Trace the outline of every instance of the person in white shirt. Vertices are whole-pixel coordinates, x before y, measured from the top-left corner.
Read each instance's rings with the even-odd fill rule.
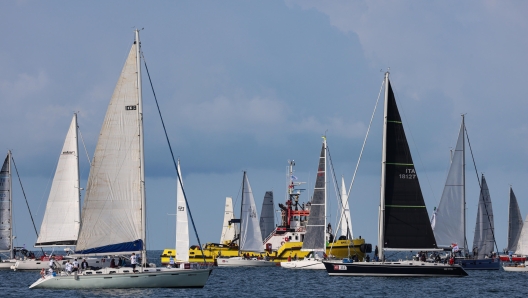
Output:
[[[65,265],[65,270],[68,271],[66,272],[70,274],[71,273],[73,268],[71,263],[69,260]]]
[[[54,258],[52,254],[49,258],[49,265],[50,269],[54,270],[53,269],[54,265]]]
[[[137,258],[135,254],[136,253],[132,253],[131,257],[130,258],[131,265],[133,270],[134,273],[135,271],[135,270],[137,263]]]
[[[74,259],[73,263],[72,264],[73,270],[71,271],[75,272],[79,270],[79,264],[77,260],[78,259]]]

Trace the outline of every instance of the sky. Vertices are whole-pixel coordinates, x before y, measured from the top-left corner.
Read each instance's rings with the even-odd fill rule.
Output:
[[[185,189],[201,243],[220,241],[225,197],[231,196],[239,208],[243,170],[247,172],[259,209],[266,191],[273,190],[276,204],[285,200],[287,160],[296,160],[295,175],[307,185],[301,200],[307,201],[312,193],[323,134],[327,137],[335,177],[350,185],[385,72],[388,68],[429,214],[439,203],[448,169],[450,149],[454,148],[463,113],[477,170],[467,154],[467,239],[472,244],[479,192],[477,175],[485,174],[492,198],[497,245],[502,251],[507,241],[509,186],[513,187],[523,216],[528,215],[528,126],[526,119],[528,105],[522,93],[528,82],[528,25],[526,1],[233,1],[19,1],[3,1],[0,16],[2,39],[0,50],[0,151],[12,150],[24,192],[39,230],[58,157],[74,111],[79,113],[78,121],[83,141],[80,145],[81,184],[85,187],[90,167],[86,155],[92,157],[106,109],[134,37],[134,28],[141,28],[142,48],[175,155],[180,160]],[[145,71],[143,75],[146,183],[149,250],[175,247],[176,174]],[[379,104],[349,198],[354,235],[376,245],[381,161],[382,109]],[[18,179],[13,177],[16,245],[32,247],[36,237]],[[328,221],[335,225],[338,205],[332,180],[328,179]],[[191,229],[191,244],[198,243]]]

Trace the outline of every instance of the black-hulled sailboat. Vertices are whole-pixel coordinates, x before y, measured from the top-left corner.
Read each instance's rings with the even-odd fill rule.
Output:
[[[379,262],[359,262],[347,263],[323,262],[329,275],[372,276],[406,276],[413,277],[436,276],[466,276],[467,274],[461,266],[417,261],[385,261],[384,251],[429,251],[438,250],[433,232],[430,223],[418,179],[392,89],[389,80],[389,72],[385,73],[385,96],[382,159],[381,180],[381,186],[378,233],[379,257]]]

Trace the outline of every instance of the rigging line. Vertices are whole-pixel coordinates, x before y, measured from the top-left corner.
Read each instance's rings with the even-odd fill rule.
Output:
[[[335,237],[337,237],[337,232],[341,223],[341,220],[344,212],[344,208],[342,205],[342,201],[340,196],[339,187],[337,183],[337,179],[336,179],[332,161],[328,145],[326,145],[326,154],[327,154],[330,165],[331,171],[333,175],[332,176],[334,177],[333,181],[334,185],[334,189],[336,192],[336,196],[338,199],[338,205],[341,205],[342,212],[340,212],[341,216],[338,224],[336,224],[335,234],[334,237],[334,241],[331,243],[330,248],[329,254],[331,254],[335,241]],[[325,187],[326,185],[326,180],[325,182]],[[325,203],[327,203],[326,200]],[[326,230],[325,233],[326,235]]]
[[[363,142],[362,148],[356,165],[352,179],[347,195],[347,200],[350,199],[350,195],[352,187],[354,183],[356,175],[360,162],[366,143],[369,133],[375,114],[377,107],[383,88],[385,80],[383,80],[380,89],[372,115],[369,124],[365,138]]]
[[[466,128],[464,124],[464,129],[470,150],[472,158],[472,159],[476,173],[477,178],[480,190],[480,196],[483,196],[483,190],[480,179],[479,180],[478,172],[476,167],[476,163],[474,157],[471,146],[468,133]],[[494,233],[494,229],[492,225],[489,213],[487,209],[487,205],[485,201],[484,202],[484,207],[488,220],[492,234],[493,238],[493,241],[495,245],[496,251],[499,252],[498,247]]]
[[[81,126],[77,125],[77,129],[83,145],[86,155],[89,165],[91,164],[91,162],[86,146],[81,132],[80,127]]]
[[[176,160],[174,156],[172,148],[166,129],[157,98],[154,89],[152,81],[149,72],[143,52],[141,54],[149,80],[158,112],[160,117],[164,132],[172,158],[174,167],[176,170],[177,177],[183,193],[186,205],[191,222],[203,257],[204,265],[206,264],[205,254],[204,254],[202,246],[199,238],[191,211],[185,192],[182,181],[181,176],[177,168]]]
[[[17,175],[22,191],[31,219],[36,234],[38,239],[38,234],[33,217],[28,203],[24,188],[23,187],[15,161],[13,156],[11,153],[11,158],[16,171]],[[41,246],[41,250],[43,254],[44,256],[45,254],[42,247]]]

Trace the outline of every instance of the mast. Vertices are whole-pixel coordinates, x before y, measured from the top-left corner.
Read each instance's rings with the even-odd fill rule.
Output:
[[[378,252],[379,254],[379,258],[382,262],[384,259],[384,251],[383,253],[384,245],[384,229],[385,207],[385,184],[386,176],[385,178],[386,170],[386,142],[387,134],[388,98],[389,74],[388,70],[385,74],[385,91],[384,114],[383,134],[382,145],[382,157],[381,180],[380,200],[379,223],[378,231],[379,237],[378,242],[379,248]]]
[[[81,222],[81,210],[80,199],[81,195],[80,180],[79,161],[79,156],[78,135],[77,113],[74,113],[75,131],[75,135],[74,133],[75,139],[76,151],[77,173],[77,179],[75,187],[76,187],[78,191],[77,202],[76,201],[78,208],[77,217],[75,221],[75,229],[77,232],[77,238],[78,238]],[[77,239],[75,239],[75,244],[77,241]]]
[[[144,159],[144,141],[143,122],[142,99],[142,92],[141,85],[142,87],[141,74],[141,66],[139,30],[137,28],[135,31],[136,55],[137,79],[138,105],[139,129],[140,172],[140,183],[141,205],[142,214],[141,215],[141,225],[142,231],[141,231],[143,243],[142,254],[142,261],[145,265],[147,261],[146,250],[146,203],[145,182]]]
[[[13,232],[12,207],[12,189],[11,168],[11,152],[12,151],[8,150],[8,166],[9,186],[8,184],[9,190],[9,207],[10,233],[10,259],[14,259],[15,257],[13,249]]]
[[[463,242],[464,248],[464,256],[468,256],[468,250],[466,236],[466,192],[465,171],[465,116],[466,115],[462,114],[462,135],[463,133],[462,140],[462,168],[463,190],[462,194],[463,198],[462,202],[463,216],[463,227],[464,235],[463,233],[464,244]]]
[[[326,185],[327,181],[326,179],[327,167],[327,143],[326,136],[327,135],[323,136],[324,150],[324,230],[325,232],[323,233],[325,241],[324,240],[323,245],[326,249],[326,241],[327,223],[326,221],[327,215],[327,189]],[[324,249],[325,252],[327,250],[325,249]]]

